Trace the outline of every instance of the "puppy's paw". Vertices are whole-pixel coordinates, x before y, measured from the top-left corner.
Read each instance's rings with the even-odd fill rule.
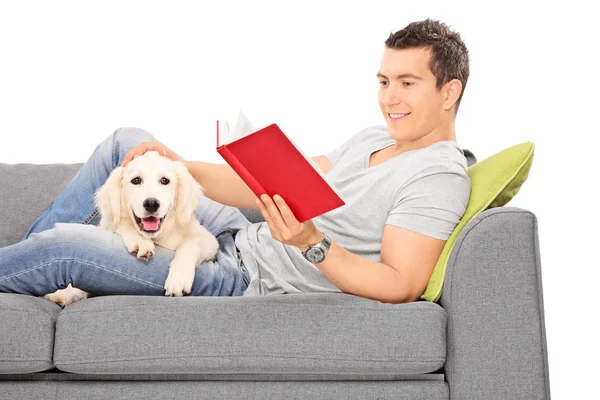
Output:
[[[138,259],[142,259],[142,258],[146,260],[146,262],[154,255],[155,251],[155,245],[153,241],[147,238],[143,238],[143,240],[142,240],[138,243],[139,249],[137,253],[137,257]]]
[[[154,255],[155,251],[155,246],[153,241],[147,238],[145,238],[139,235],[135,234],[136,235],[122,235],[123,241],[128,251],[136,255],[138,259],[144,259],[147,261]]]
[[[51,301],[57,304],[63,308],[68,305],[80,300],[87,299],[88,297],[88,293],[79,289],[73,287],[70,283],[65,289],[57,290],[56,292],[43,296],[44,299]]]
[[[207,235],[200,241],[198,245],[202,250],[200,251],[198,259],[200,263],[208,261],[216,261],[218,253],[220,246],[218,240],[211,234],[207,230]]]
[[[191,291],[195,276],[195,268],[193,265],[185,266],[178,266],[174,263],[171,263],[168,275],[164,286],[165,292],[165,296],[181,296],[189,294]]]

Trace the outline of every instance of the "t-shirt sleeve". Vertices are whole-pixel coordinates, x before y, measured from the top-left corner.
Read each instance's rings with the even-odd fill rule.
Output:
[[[453,171],[444,171],[426,174],[412,181],[400,190],[395,200],[394,206],[389,213],[385,224],[394,225],[425,235],[438,239],[447,240],[464,214],[469,200],[471,184],[467,174]]]

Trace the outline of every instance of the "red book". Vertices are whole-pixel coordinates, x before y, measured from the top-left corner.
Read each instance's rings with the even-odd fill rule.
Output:
[[[345,204],[340,195],[327,181],[325,176],[317,165],[298,148],[291,141],[276,124],[272,124],[256,132],[241,113],[233,133],[229,135],[229,124],[224,121],[217,121],[217,151],[254,193],[258,197],[265,193],[272,197],[278,193],[285,201],[299,222],[304,222]],[[230,137],[225,144],[220,141],[225,135]]]

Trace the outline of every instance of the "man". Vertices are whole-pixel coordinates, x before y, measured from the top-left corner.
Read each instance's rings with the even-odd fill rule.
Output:
[[[445,242],[465,211],[470,192],[465,156],[455,142],[455,117],[469,74],[468,52],[459,35],[438,21],[427,20],[410,24],[387,39],[379,71],[379,102],[387,127],[374,127],[358,132],[333,152],[312,158],[345,198],[346,205],[300,225],[281,198],[264,196],[260,201],[228,165],[185,161],[186,166],[205,191],[195,216],[220,240],[218,262],[203,263],[197,269],[191,295],[263,295],[302,292],[344,292],[384,302],[398,303],[418,300],[425,288]],[[33,225],[20,243],[0,249],[0,291],[44,295],[69,285],[94,294],[122,294],[161,295],[173,252],[159,247],[149,262],[141,262],[124,250],[117,235],[94,227],[100,220],[92,200],[95,192],[119,163],[125,165],[135,157],[149,150],[156,150],[175,160],[180,158],[146,132],[138,129],[121,129],[102,142],[53,204]],[[259,208],[266,222],[250,224],[236,207]]]
[[[266,227],[259,225],[246,228],[239,233],[236,242],[252,275],[260,275],[247,290],[257,294],[283,293],[297,291],[340,291],[386,302],[406,302],[418,300],[425,289],[446,240],[464,213],[469,199],[470,184],[466,169],[466,161],[456,144],[455,118],[469,74],[468,51],[458,35],[438,21],[426,20],[410,24],[387,39],[379,71],[379,104],[387,126],[387,136],[382,129],[368,129],[356,135],[334,152],[312,158],[324,173],[328,173],[341,156],[354,157],[329,174],[337,188],[344,194],[348,205],[302,224],[298,223],[282,198],[265,196],[260,201],[228,165],[186,162],[187,167],[212,200],[231,206],[260,209],[273,239],[288,246],[296,246],[300,252],[292,253],[285,246],[269,245]],[[323,260],[314,264],[318,272],[299,257],[308,246],[321,243],[325,232],[333,239]],[[150,149],[166,150],[176,160],[176,155],[157,143],[145,143],[127,155],[124,163]],[[395,204],[390,204],[382,193],[376,193],[380,184],[391,184],[396,193]],[[368,168],[361,170],[360,165],[368,154]],[[378,215],[379,207],[391,213]],[[350,152],[352,146],[360,151]],[[423,154],[412,154],[419,149]],[[354,188],[361,185],[363,190]]]

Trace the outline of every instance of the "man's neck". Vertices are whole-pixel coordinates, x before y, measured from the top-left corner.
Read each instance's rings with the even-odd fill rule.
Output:
[[[408,151],[427,147],[435,143],[443,141],[452,141],[456,142],[456,136],[454,124],[453,123],[446,126],[440,126],[428,134],[414,141],[396,141],[396,144],[392,148],[395,155]]]

